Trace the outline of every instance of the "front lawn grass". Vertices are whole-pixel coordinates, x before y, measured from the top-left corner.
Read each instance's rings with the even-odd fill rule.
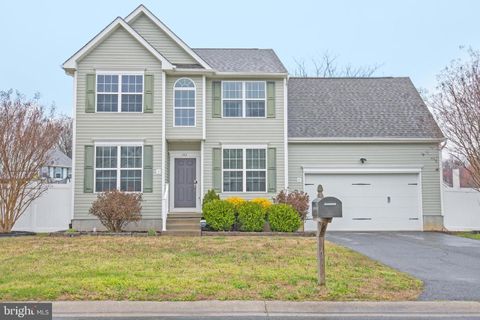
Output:
[[[317,287],[316,266],[316,238],[268,237],[103,237],[85,236],[72,238],[42,237],[0,238],[0,300],[149,300],[153,301],[232,300],[414,300],[422,290],[421,281],[392,269],[348,249],[330,243],[326,243],[327,263],[327,287]]]
[[[453,233],[455,235],[467,238],[473,239],[480,240],[480,233],[464,232]]]

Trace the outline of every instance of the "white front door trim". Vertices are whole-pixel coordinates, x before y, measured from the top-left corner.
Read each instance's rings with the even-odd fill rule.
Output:
[[[201,178],[201,151],[169,151],[170,161],[170,175],[169,179],[170,183],[170,205],[169,212],[201,212],[201,189],[200,187],[202,183]],[[196,208],[174,208],[175,176],[175,158],[196,158],[196,178],[197,182],[196,187]]]

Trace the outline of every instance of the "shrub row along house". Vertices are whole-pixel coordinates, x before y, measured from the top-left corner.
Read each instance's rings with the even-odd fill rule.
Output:
[[[102,227],[88,212],[98,193],[113,189],[143,193],[142,220],[129,226],[132,230],[162,229],[162,221],[167,221],[165,227],[200,218],[202,196],[212,188],[223,198],[233,196],[249,199],[257,197],[270,198],[283,189],[307,191],[311,199],[315,198],[317,184],[323,184],[326,194],[340,198],[344,204],[344,217],[333,222],[332,229],[351,230],[422,230],[441,229],[443,225],[440,189],[440,159],[439,144],[443,139],[443,135],[409,78],[292,78],[272,49],[192,49],[146,8],[140,6],[125,18],[117,18],[63,64],[63,70],[74,78],[74,212],[73,227],[79,231]]]

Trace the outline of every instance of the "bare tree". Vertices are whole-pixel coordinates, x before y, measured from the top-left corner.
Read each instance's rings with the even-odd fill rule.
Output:
[[[59,120],[59,124],[62,128],[62,130],[57,145],[58,149],[68,156],[68,157],[72,158],[73,131],[73,119],[70,117],[66,116],[62,116]]]
[[[319,77],[372,77],[382,65],[377,64],[370,66],[355,67],[350,64],[343,66],[339,66],[338,61],[337,63],[338,56],[333,56],[328,52],[326,52],[318,58],[311,58],[311,66],[309,67],[304,60],[299,60],[295,59],[296,66],[294,71],[294,75],[300,77],[306,77],[310,76]]]
[[[429,101],[439,122],[442,127],[444,133],[449,140],[448,147],[451,153],[458,161],[462,162],[464,166],[469,172],[475,188],[480,191],[480,52],[469,50],[469,58],[466,60],[459,59],[454,61],[441,72],[437,78],[438,83],[435,93],[430,97]]]
[[[10,90],[6,92],[0,90],[0,232],[10,232],[14,225],[32,202],[48,189],[47,182],[39,177],[39,172],[49,159],[49,152],[56,144],[62,129],[56,121],[52,120],[52,114],[47,114],[44,107],[40,106],[37,100],[28,100],[23,96]]]

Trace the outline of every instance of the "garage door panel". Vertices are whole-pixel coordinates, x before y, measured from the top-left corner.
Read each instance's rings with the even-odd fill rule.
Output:
[[[308,174],[305,178],[305,189],[312,201],[316,196],[316,189],[319,183],[324,186],[324,196],[335,196],[341,200],[343,207],[343,218],[334,219],[329,229],[336,230],[422,230],[419,209],[419,195],[418,174]],[[315,223],[311,222],[306,224],[306,230],[316,228]],[[311,211],[308,216],[311,218]]]

